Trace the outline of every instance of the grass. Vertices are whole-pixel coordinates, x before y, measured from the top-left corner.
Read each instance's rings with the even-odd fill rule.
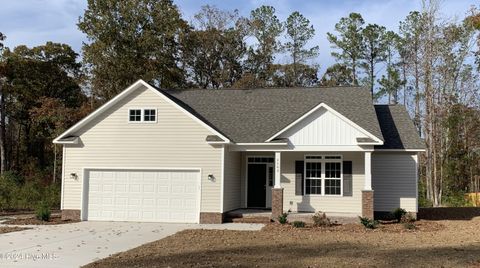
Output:
[[[187,230],[161,240],[153,242],[90,264],[86,267],[229,267],[233,266],[248,267],[321,267],[339,266],[348,267],[395,266],[451,267],[480,265],[480,228],[476,227],[480,224],[480,217],[469,221],[418,221],[414,230],[408,230],[401,224],[381,225],[378,229],[368,230],[359,224],[353,224],[333,227],[305,228],[295,228],[289,225],[270,224],[260,231],[199,230]]]

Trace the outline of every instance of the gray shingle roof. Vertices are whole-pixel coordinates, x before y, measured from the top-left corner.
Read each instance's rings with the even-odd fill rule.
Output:
[[[408,113],[403,105],[375,105],[375,109],[384,139],[384,145],[380,146],[375,146],[376,149],[425,149],[425,144],[419,136],[415,127]]]
[[[357,87],[337,87],[335,88],[284,88],[241,90],[202,90],[198,89],[190,90],[166,90],[168,96],[181,105],[204,120],[210,125],[233,141],[239,143],[254,143],[263,142],[321,103],[326,104],[375,136],[383,140],[382,133],[379,126],[369,90]]]

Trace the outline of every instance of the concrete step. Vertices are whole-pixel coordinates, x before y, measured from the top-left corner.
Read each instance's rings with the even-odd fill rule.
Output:
[[[248,217],[228,217],[228,215],[225,219],[225,222],[240,223],[270,223],[270,218],[268,217],[252,217],[254,216]]]

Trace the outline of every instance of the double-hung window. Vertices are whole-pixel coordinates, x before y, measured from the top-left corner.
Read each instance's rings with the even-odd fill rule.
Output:
[[[129,113],[128,118],[129,122],[148,123],[155,123],[157,120],[157,116],[156,109],[147,108],[143,109],[139,109],[135,108],[136,109],[129,109]]]
[[[308,195],[325,195],[342,196],[342,156],[306,156],[305,158],[305,193]]]

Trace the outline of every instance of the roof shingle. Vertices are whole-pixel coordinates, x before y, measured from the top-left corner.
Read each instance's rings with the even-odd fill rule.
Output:
[[[192,90],[166,90],[167,94],[190,108],[231,140],[238,143],[253,143],[264,142],[272,136],[321,103],[326,104],[352,121],[373,135],[382,140],[383,138],[374,108],[371,102],[371,96],[368,89],[356,87],[336,87],[334,88],[284,88],[241,90],[202,90],[198,89]]]
[[[379,146],[375,146],[375,149],[425,149],[425,144],[418,134],[416,129],[408,113],[403,105],[375,105],[375,109],[383,136],[385,140],[383,145]]]

